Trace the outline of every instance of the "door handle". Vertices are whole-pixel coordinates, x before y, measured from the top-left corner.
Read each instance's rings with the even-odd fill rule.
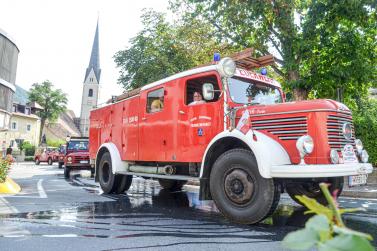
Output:
[[[180,109],[179,114],[183,114],[181,115],[185,114],[185,112],[181,110]]]

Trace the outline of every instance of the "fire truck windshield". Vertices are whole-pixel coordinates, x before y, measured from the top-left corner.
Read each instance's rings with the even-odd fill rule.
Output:
[[[81,151],[90,149],[88,147],[88,141],[71,141],[68,143],[67,150],[74,150]]]
[[[282,98],[280,93],[279,88],[259,82],[254,80],[246,79],[238,77],[233,77],[228,79],[228,84],[230,96],[233,102],[238,103],[245,104],[250,103],[265,104],[265,105],[278,103],[282,103]]]

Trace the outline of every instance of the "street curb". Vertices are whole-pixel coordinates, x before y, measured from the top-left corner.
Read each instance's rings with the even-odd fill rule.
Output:
[[[341,197],[345,197],[360,198],[377,199],[377,192],[371,192],[361,191],[343,190],[341,194]]]
[[[14,181],[11,178],[7,177],[5,181],[6,182],[0,183],[0,194],[16,194],[20,192],[21,191],[21,187]]]

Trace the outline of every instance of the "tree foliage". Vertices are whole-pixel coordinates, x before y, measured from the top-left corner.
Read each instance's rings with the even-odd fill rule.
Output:
[[[56,120],[61,113],[66,110],[67,98],[65,93],[63,93],[61,89],[54,89],[53,84],[47,80],[41,83],[34,83],[29,91],[29,101],[36,102],[44,108],[42,110],[38,111],[37,115],[41,118],[41,125],[39,137],[41,141],[43,129],[47,120],[52,121]]]
[[[243,1],[233,0],[226,1],[216,0],[202,1],[198,0],[175,0],[173,7],[186,9],[186,17],[191,15],[191,19],[203,18],[209,21],[216,29],[217,36],[221,39],[227,39],[236,45],[246,47],[254,47],[260,56],[271,52],[276,56],[279,67],[274,67],[275,71],[283,77],[285,86],[294,91],[296,98],[302,99],[307,97],[309,91],[316,90],[319,96],[334,96],[334,90],[340,87],[347,94],[356,88],[367,89],[363,88],[376,80],[376,16],[375,1],[369,0],[332,0],[328,1],[320,0],[316,1],[302,0]]]
[[[133,89],[182,71],[189,69],[201,64],[210,62],[215,51],[221,51],[228,54],[237,50],[236,48],[226,43],[219,43],[213,36],[213,29],[209,24],[199,20],[193,20],[193,22],[182,22],[182,20],[177,20],[172,24],[167,21],[165,15],[151,10],[145,10],[141,17],[144,28],[135,37],[130,40],[130,46],[124,50],[119,51],[114,55],[114,59],[117,65],[120,69],[120,75],[118,82],[126,89]]]

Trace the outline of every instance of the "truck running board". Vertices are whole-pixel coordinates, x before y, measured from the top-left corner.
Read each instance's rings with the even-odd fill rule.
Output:
[[[199,181],[199,178],[185,175],[168,175],[158,174],[144,173],[128,172],[122,171],[120,171],[115,174],[132,175],[144,177],[156,178],[161,179],[182,180],[193,181]]]

